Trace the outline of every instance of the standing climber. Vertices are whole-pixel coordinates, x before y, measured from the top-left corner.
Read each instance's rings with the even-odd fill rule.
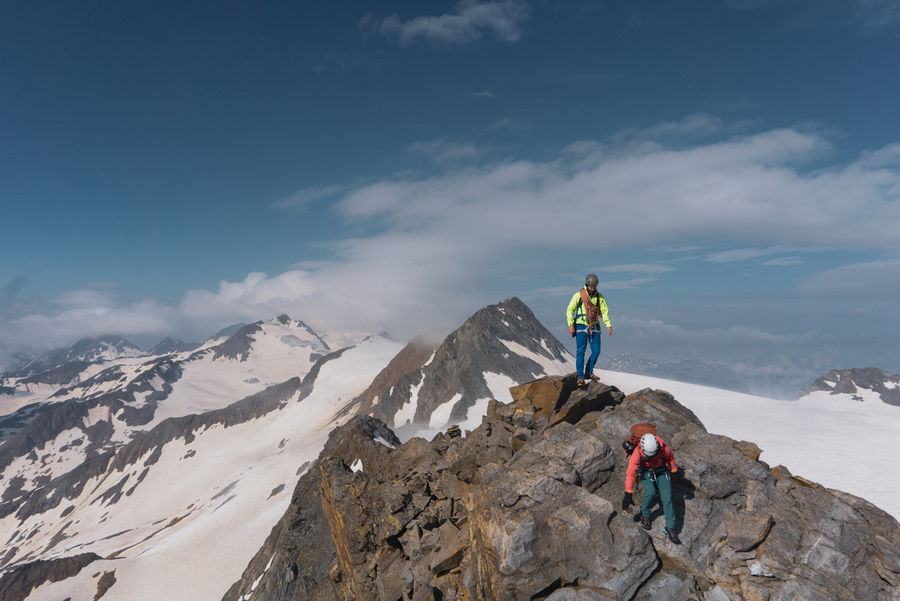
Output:
[[[675,523],[675,514],[672,499],[671,480],[672,474],[677,474],[677,469],[672,451],[661,438],[649,433],[642,436],[639,444],[634,450],[629,461],[626,473],[625,492],[622,504],[623,512],[633,503],[632,494],[635,477],[639,472],[643,488],[643,495],[641,507],[641,525],[646,531],[651,529],[650,513],[658,490],[665,517],[664,533],[671,542],[680,545],[680,540],[674,531]]]
[[[601,345],[601,336],[600,319],[604,323],[608,331],[608,335],[612,335],[611,322],[608,315],[608,308],[604,297],[597,291],[598,279],[596,275],[590,274],[586,277],[585,286],[573,295],[567,309],[567,320],[569,333],[576,338],[576,362],[577,384],[581,387],[586,379],[593,380],[600,380],[592,372],[599,357]],[[591,354],[585,367],[584,358],[586,347],[589,342],[591,347]]]

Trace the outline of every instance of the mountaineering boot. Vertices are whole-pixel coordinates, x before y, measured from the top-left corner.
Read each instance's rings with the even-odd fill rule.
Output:
[[[670,542],[677,545],[682,544],[679,538],[675,532],[667,527],[664,529],[664,533],[667,537]]]
[[[646,530],[650,530],[651,528],[651,522],[649,517],[645,516],[644,515],[641,519],[640,523],[642,527]]]

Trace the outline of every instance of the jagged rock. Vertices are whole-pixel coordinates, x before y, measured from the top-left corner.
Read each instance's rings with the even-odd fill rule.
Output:
[[[727,544],[737,552],[743,552],[751,550],[760,544],[768,534],[773,524],[772,516],[768,514],[761,514],[747,510],[741,512],[729,513],[726,518]]]
[[[762,453],[762,450],[754,443],[746,441],[741,441],[734,444],[735,448],[747,457],[753,460],[758,460]]]
[[[530,426],[534,425],[543,426],[558,409],[557,404],[566,400],[577,387],[575,374],[563,378],[548,376],[517,386],[511,387],[510,392],[513,399],[512,407],[518,416],[532,416],[530,420],[519,417],[513,419],[513,423],[520,423],[524,426]]]
[[[564,421],[571,424],[578,423],[586,414],[619,404],[626,396],[617,389],[592,381],[587,387],[578,389],[571,394],[562,406],[557,409],[555,413],[549,420],[548,428]]]
[[[359,416],[334,432],[316,465],[300,480],[289,511],[225,599],[236,601],[257,585],[253,599],[377,599],[385,601],[420,599],[466,599],[473,600],[718,599],[900,599],[900,526],[892,517],[858,497],[815,485],[781,467],[771,469],[759,460],[755,445],[709,434],[695,415],[664,391],[644,390],[624,398],[617,390],[597,384],[576,392],[568,391],[563,380],[544,379],[509,405],[491,404],[481,426],[462,438],[438,436],[431,442],[416,438],[394,448],[377,441],[392,440],[383,423]],[[654,508],[650,533],[638,526],[637,516],[620,510],[627,457],[617,450],[633,424],[650,421],[673,449],[680,471],[673,481],[673,498],[682,545],[672,545],[663,534],[661,508]],[[561,397],[542,396],[539,405],[555,410],[545,420],[538,408],[529,426],[520,422],[537,397],[554,388]],[[360,459],[365,467],[356,473],[347,466]],[[566,406],[579,409],[565,412],[572,421],[557,418]],[[331,541],[321,541],[325,524]]]

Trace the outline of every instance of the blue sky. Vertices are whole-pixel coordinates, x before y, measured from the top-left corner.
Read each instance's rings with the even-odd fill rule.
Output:
[[[0,8],[0,312],[0,366],[11,366],[17,354],[68,345],[83,336],[116,332],[147,348],[164,336],[200,341],[225,325],[287,313],[325,332],[391,331],[398,338],[459,324],[481,306],[517,295],[564,341],[563,307],[589,271],[597,273],[611,309],[615,336],[604,340],[604,353],[630,352],[664,362],[689,358],[722,362],[762,381],[803,382],[834,368],[873,366],[898,372],[900,260],[900,2],[893,0],[828,1],[606,2],[510,0],[501,2],[345,2],[322,6],[291,2],[4,2]]]

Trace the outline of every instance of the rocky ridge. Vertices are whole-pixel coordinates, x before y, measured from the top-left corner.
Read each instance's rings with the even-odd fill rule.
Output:
[[[690,599],[722,600],[831,599],[900,599],[900,526],[894,518],[862,499],[817,484],[759,461],[761,450],[752,443],[709,434],[693,413],[664,391],[645,389],[627,397],[616,388],[597,383],[577,390],[571,377],[546,377],[511,389],[513,403],[492,402],[480,427],[464,435],[455,427],[429,441],[416,437],[402,445],[382,421],[360,415],[334,431],[319,458],[300,478],[288,509],[244,573],[225,595],[224,601],[377,599],[381,601],[459,599],[509,600]],[[635,514],[620,510],[627,461],[619,445],[635,422],[651,421],[673,449],[680,468],[672,488],[682,545],[673,545],[663,537],[661,509],[655,508],[651,532],[641,530]]]

